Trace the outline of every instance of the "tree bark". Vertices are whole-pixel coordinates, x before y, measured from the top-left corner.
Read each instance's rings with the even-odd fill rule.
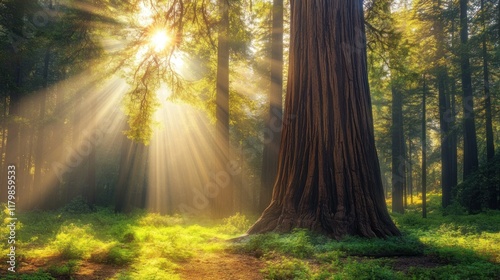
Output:
[[[450,129],[453,125],[451,116],[451,110],[449,96],[446,92],[446,88],[447,72],[445,64],[445,42],[443,26],[441,15],[442,15],[441,2],[442,1],[438,0],[434,8],[436,9],[434,23],[435,37],[437,43],[436,58],[437,65],[436,69],[437,75],[437,84],[439,104],[440,131],[441,151],[441,175],[442,197],[442,207],[446,207],[450,205],[452,200],[452,190],[454,186],[452,183],[452,161]]]
[[[408,185],[410,200],[410,204],[413,204],[413,178],[412,159],[412,143],[411,138],[409,135],[408,144]]]
[[[403,148],[404,144],[403,121],[403,108],[402,93],[396,89],[397,85],[393,84],[391,88],[392,92],[392,126],[391,131],[392,141],[391,145],[392,149],[392,211],[398,213],[404,213],[404,206],[403,201],[405,176],[404,159],[404,153]]]
[[[483,87],[485,99],[485,105],[486,120],[485,124],[486,128],[486,144],[487,160],[490,164],[493,161],[495,153],[494,142],[494,138],[492,120],[492,112],[491,99],[489,77],[489,66],[487,44],[487,37],[485,19],[486,13],[484,5],[484,0],[481,0],[481,4],[482,24],[483,28],[482,41],[483,72]],[[497,187],[495,184],[490,184],[488,187],[489,196],[488,197],[488,207],[491,209],[498,209],[498,202],[497,198],[498,194]],[[490,176],[494,176],[494,174],[489,174]]]
[[[427,217],[426,199],[427,191],[427,151],[426,128],[426,98],[427,92],[426,77],[424,73],[423,80],[422,105],[422,116],[421,131],[422,135],[421,139],[422,149],[422,173],[421,177],[422,195],[422,213],[423,219]]]
[[[468,0],[460,0],[460,28],[461,50],[460,54],[461,73],[463,96],[464,132],[464,151],[463,176],[464,180],[476,170],[478,166],[478,158],[477,143],[475,123],[475,118],[473,97],[471,75],[470,58],[468,42],[468,17],[467,19],[468,4]],[[479,205],[471,205],[471,210],[478,210]]]
[[[313,0],[309,1],[291,0],[291,37],[289,74],[283,127],[279,157],[278,172],[271,203],[259,219],[249,230],[250,234],[273,231],[286,233],[294,228],[306,228],[338,238],[348,235],[358,235],[368,237],[381,237],[399,235],[399,231],[389,216],[385,202],[379,165],[374,142],[374,132],[368,83],[363,8],[362,0],[345,1],[341,0]]]
[[[268,206],[271,200],[273,185],[275,181],[277,173],[280,139],[280,135],[282,127],[282,105],[283,83],[283,0],[274,0],[272,12],[273,15],[272,20],[271,57],[271,82],[269,94],[269,109],[265,127],[267,131],[266,136],[270,138],[265,140],[261,177],[261,190],[259,200],[259,210],[262,211]]]

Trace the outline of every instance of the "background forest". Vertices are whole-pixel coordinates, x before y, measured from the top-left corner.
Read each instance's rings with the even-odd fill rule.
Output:
[[[155,53],[151,58],[143,54],[148,44],[145,26],[161,13],[141,2],[119,3],[76,1],[3,2],[2,7],[2,165],[16,162],[18,183],[26,193],[21,195],[19,203],[23,209],[52,209],[60,207],[79,196],[91,205],[108,205],[123,201],[118,207],[146,207],[166,213],[193,210],[192,200],[221,170],[211,169],[215,136],[217,101],[217,32],[220,28],[215,3],[195,1],[174,12],[184,21],[168,23],[172,25],[168,61]],[[448,206],[457,194],[467,208],[467,199],[476,191],[482,198],[480,207],[498,208],[497,184],[488,182],[456,188],[469,175],[475,178],[471,181],[494,179],[484,174],[494,160],[494,146],[499,143],[498,104],[499,6],[495,1],[470,2],[467,19],[468,41],[463,44],[459,3],[454,1],[365,2],[370,79],[377,145],[387,196],[397,195],[397,211],[409,203],[405,197],[422,192],[423,187],[432,192],[444,191],[443,205]],[[287,12],[283,23],[283,62],[272,60],[272,3],[268,1],[236,1],[229,6],[227,56],[229,56],[228,125],[232,163],[238,174],[232,178],[236,211],[255,211],[261,198],[259,194],[272,187],[273,163],[280,135],[281,105],[282,80],[286,73],[270,73],[274,64],[281,64],[278,69],[287,69]],[[470,134],[474,140],[469,157],[465,160],[464,136]],[[470,74],[469,85],[463,86],[462,71]],[[464,97],[463,87],[472,91],[472,97]],[[473,119],[472,126],[463,126],[464,119]],[[478,174],[469,174],[479,166],[483,167]],[[472,164],[467,172],[465,162]],[[470,61],[463,70],[463,61]],[[151,200],[162,199],[159,204]]]
[[[150,266],[168,274],[157,279],[175,279],[175,263],[189,260],[195,251],[213,252],[226,247],[216,241],[236,236],[247,230],[251,222],[269,205],[277,168],[282,123],[293,117],[282,114],[287,81],[290,22],[289,2],[281,0],[154,0],[36,0],[0,0],[0,121],[1,189],[6,189],[8,165],[16,165],[16,211],[26,219],[22,244],[56,258],[48,274],[73,277],[81,263],[71,261],[91,260],[95,263],[132,266],[134,272],[119,272],[117,279],[142,279],[159,271],[142,271],[140,259],[169,260]],[[436,279],[451,272],[440,267],[426,276],[425,269],[407,271],[405,262],[394,272],[379,262],[364,262],[357,268],[355,259],[342,260],[346,255],[386,257],[402,250],[409,255],[434,256],[421,262],[441,262],[451,270],[465,263],[473,264],[455,279],[492,279],[500,274],[496,267],[499,261],[498,244],[498,226],[489,225],[498,220],[500,203],[500,158],[494,150],[500,143],[500,0],[368,0],[364,2],[369,78],[377,149],[387,203],[406,239],[371,245],[355,238],[342,246],[305,231],[295,231],[283,239],[273,234],[254,238],[229,250],[271,259],[262,272],[269,279],[338,279],[367,275],[375,266],[383,279],[416,275],[422,279]],[[115,216],[116,224],[100,232],[107,243],[80,244],[77,237],[91,240],[92,220],[111,224]],[[151,246],[174,248],[157,256],[134,243],[138,240]],[[440,248],[449,241],[474,244],[466,249]],[[203,218],[220,219],[222,225],[204,224]],[[50,236],[38,235],[38,227],[48,227]],[[191,240],[177,240],[180,233],[192,236]],[[212,247],[202,243],[208,238],[216,240]],[[45,254],[31,252],[33,258],[41,258]],[[8,202],[2,190],[0,202]],[[430,234],[422,240],[422,229]],[[104,252],[95,252],[96,247],[105,248]],[[178,228],[170,232],[162,226]],[[453,224],[459,218],[465,225]],[[106,278],[117,271],[107,271]],[[142,232],[139,225],[149,227]]]

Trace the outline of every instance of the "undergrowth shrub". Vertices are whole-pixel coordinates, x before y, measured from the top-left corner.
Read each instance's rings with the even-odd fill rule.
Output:
[[[62,208],[62,211],[65,212],[72,214],[78,214],[91,213],[93,209],[90,208],[88,204],[82,196],[77,196]]]
[[[494,157],[492,162],[487,163],[482,166],[456,187],[456,194],[455,192],[456,199],[461,205],[468,209],[469,213],[475,213],[479,211],[484,211],[488,206],[488,201],[491,194],[489,192],[489,185],[500,186],[500,173],[497,171],[500,170],[500,153]]]
[[[79,263],[75,260],[69,260],[66,264],[60,265],[54,265],[50,266],[47,270],[51,275],[58,278],[63,277],[68,277],[68,278],[75,274],[77,272],[79,267]]]
[[[311,271],[307,263],[303,261],[292,258],[290,259],[283,257],[277,261],[268,261],[266,268],[261,271],[264,275],[265,279],[274,280],[286,280],[290,279],[301,280],[307,280],[311,279]]]
[[[91,252],[99,246],[98,242],[95,238],[90,232],[92,232],[92,229],[90,225],[78,226],[72,223],[68,225],[62,226],[54,241],[53,240],[53,245],[58,251],[63,258],[68,259],[83,259],[89,257]]]
[[[387,262],[384,263],[382,260],[365,260],[360,262],[353,260],[349,260],[343,267],[340,272],[333,275],[333,279],[338,280],[391,280],[402,279],[402,275],[394,271],[389,267],[387,266]]]
[[[218,227],[218,230],[225,233],[233,235],[233,234],[244,233],[251,225],[250,221],[243,215],[239,213],[236,213],[236,214],[230,217],[223,219],[223,223],[222,225]]]
[[[139,220],[138,224],[142,226],[164,227],[172,226],[176,225],[180,225],[184,224],[184,219],[182,216],[178,215],[171,215],[173,216],[166,215],[162,215],[158,213],[148,213],[150,214],[146,214],[140,219]]]
[[[51,274],[43,270],[37,270],[39,271],[33,273],[27,274],[9,274],[3,277],[2,279],[7,280],[57,280]]]

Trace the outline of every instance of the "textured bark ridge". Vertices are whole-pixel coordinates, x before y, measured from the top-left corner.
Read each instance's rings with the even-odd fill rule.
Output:
[[[291,0],[291,30],[290,63],[278,172],[274,188],[272,201],[260,218],[249,230],[249,234],[269,232],[287,232],[294,228],[306,228],[338,238],[348,235],[357,235],[369,237],[382,237],[400,234],[387,212],[375,144],[366,63],[366,49],[362,0]]]

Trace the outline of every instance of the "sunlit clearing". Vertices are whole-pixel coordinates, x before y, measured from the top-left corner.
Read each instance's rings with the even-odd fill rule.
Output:
[[[161,30],[154,31],[149,40],[150,47],[157,53],[163,51],[168,44],[170,43],[171,39],[170,37],[164,29],[159,29]]]

